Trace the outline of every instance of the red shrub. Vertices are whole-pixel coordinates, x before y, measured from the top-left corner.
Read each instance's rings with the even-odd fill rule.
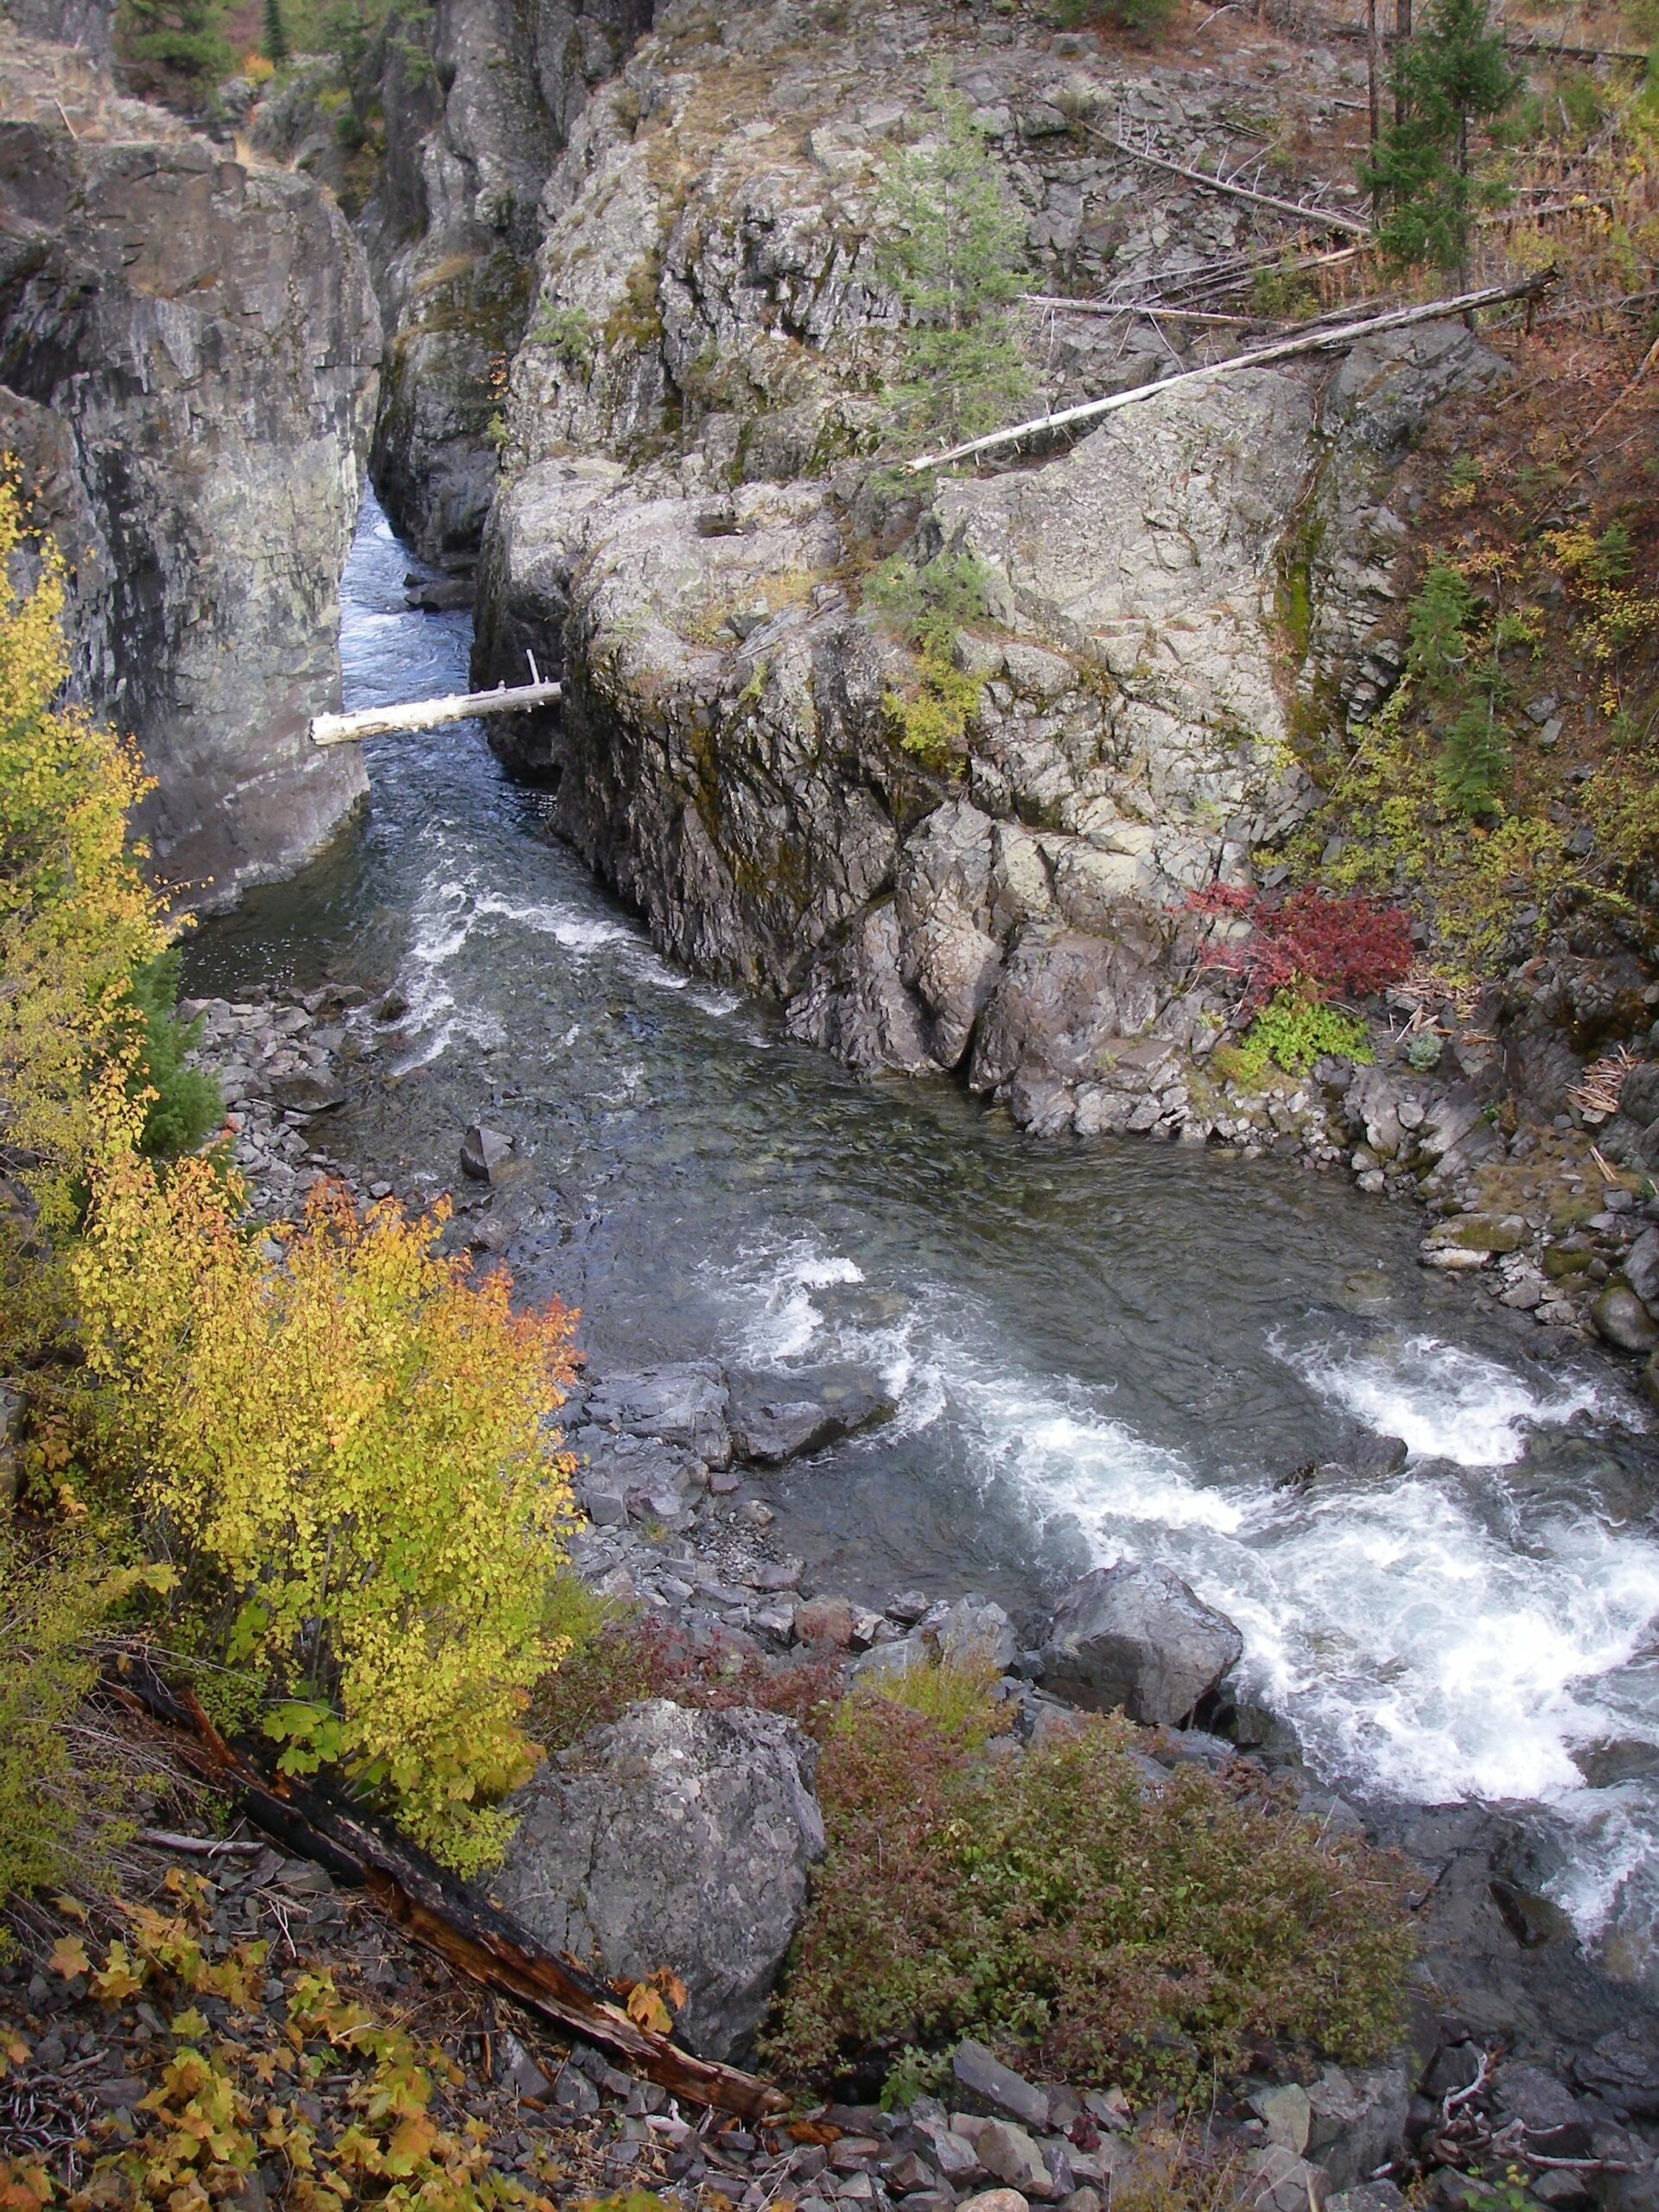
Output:
[[[1243,919],[1251,925],[1249,938],[1211,946],[1209,965],[1243,978],[1244,1010],[1254,1013],[1283,988],[1297,989],[1324,1002],[1339,995],[1364,997],[1402,979],[1413,963],[1410,918],[1400,909],[1382,907],[1361,897],[1336,898],[1315,888],[1301,889],[1276,903],[1256,892],[1217,883],[1190,897],[1192,911],[1210,917]]]

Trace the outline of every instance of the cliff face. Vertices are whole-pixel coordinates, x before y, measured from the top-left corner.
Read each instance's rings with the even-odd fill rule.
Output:
[[[0,122],[0,404],[41,484],[42,518],[61,529],[77,573],[73,618],[79,682],[86,696],[138,740],[158,785],[145,821],[161,871],[193,903],[224,902],[243,884],[285,871],[314,850],[365,786],[360,761],[308,747],[308,717],[339,702],[337,583],[354,523],[376,391],[380,328],[363,257],[333,201],[306,179],[245,166],[156,118],[155,136],[138,138],[147,111],[112,103],[105,137],[30,118]]]
[[[542,190],[593,87],[606,79],[651,19],[652,0],[440,0],[429,46],[393,22],[385,42],[382,99],[387,137],[385,177],[363,225],[391,340],[372,465],[377,488],[395,521],[429,559],[465,567],[474,558],[495,485],[497,454],[491,426],[504,405],[506,370],[529,311]]]
[[[884,149],[917,125],[919,38],[969,96],[1026,219],[1033,292],[1124,290],[1253,245],[1255,213],[1154,173],[1110,144],[1125,135],[1219,168],[1239,92],[1235,72],[1149,65],[1035,24],[861,8],[733,7],[718,24],[675,0],[618,78],[590,100],[543,194],[536,302],[512,368],[502,475],[480,569],[479,677],[518,680],[528,648],[568,682],[561,726],[499,739],[558,783],[557,821],[588,859],[645,912],[660,943],[694,966],[782,998],[792,1032],[867,1069],[955,1069],[1043,1132],[1186,1125],[1195,1069],[1221,1035],[1223,1007],[1196,974],[1186,893],[1209,881],[1251,882],[1256,853],[1293,831],[1314,797],[1293,742],[1298,715],[1358,709],[1389,682],[1390,563],[1402,526],[1386,505],[1399,467],[1437,406],[1499,374],[1500,364],[1457,326],[1147,399],[1054,458],[948,480],[904,501],[869,481],[897,335],[872,245]],[[919,743],[928,677],[910,643],[863,598],[876,561],[893,550],[972,557],[985,599],[955,644],[955,728]],[[1048,404],[1152,383],[1176,348],[1167,330],[1050,303],[1027,339]]]

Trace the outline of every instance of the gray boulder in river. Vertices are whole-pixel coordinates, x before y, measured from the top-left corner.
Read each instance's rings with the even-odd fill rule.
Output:
[[[656,1699],[639,1705],[546,1766],[512,1802],[521,1822],[491,1896],[543,1942],[590,1963],[609,1978],[644,1979],[663,1966],[677,1972],[690,1993],[677,2031],[699,2055],[726,2061],[741,2053],[758,2026],[806,1902],[807,1868],[824,1853],[823,1821],[813,1792],[817,1749],[798,1728],[781,1716],[756,1711],[698,1712]]]
[[[313,851],[367,785],[354,747],[319,753],[308,743],[308,718],[339,703],[338,581],[354,524],[377,387],[381,329],[365,260],[338,208],[308,177],[241,162],[140,104],[90,92],[75,135],[31,89],[29,41],[12,39],[0,75],[0,425],[73,565],[70,617],[79,690],[138,742],[158,786],[143,822],[167,875],[194,902],[222,903],[245,883],[285,872]]]
[[[1243,1651],[1243,1639],[1233,1622],[1199,1599],[1185,1581],[1166,1568],[1127,1562],[1090,1572],[1068,1592],[1057,1607],[1043,1655],[1045,1685],[1064,1697],[1098,1710],[1122,1709],[1134,1720],[1150,1726],[1183,1720],[1236,1662]]]

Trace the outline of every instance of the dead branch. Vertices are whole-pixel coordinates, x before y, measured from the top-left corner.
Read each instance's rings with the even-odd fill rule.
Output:
[[[1538,276],[1338,326],[1315,329],[1198,368],[1039,416],[963,443],[938,454],[919,456],[906,464],[909,473],[918,474],[1016,442],[1021,439],[1095,418],[1200,382],[1322,350],[1342,348],[1370,335],[1441,320],[1537,295],[1555,279],[1554,270]]]
[[[190,1691],[175,1693],[143,1655],[128,1655],[110,1678],[114,1694],[179,1732],[183,1758],[233,1795],[251,1821],[290,1851],[315,1861],[344,1885],[365,1889],[410,1937],[462,1973],[566,2030],[609,2050],[675,2095],[754,2120],[787,2105],[784,2094],[749,2074],[691,2055],[667,2037],[640,2026],[615,2002],[606,1986],[571,1961],[542,1949],[506,1914],[474,1898],[431,1859],[372,1819],[295,1780],[265,1773],[246,1751],[225,1740]]]
[[[229,1855],[257,1856],[267,1847],[258,1842],[197,1837],[158,1829],[145,1829],[139,1832],[135,1840],[155,1848],[210,1858]]]
[[[1128,143],[1115,134],[1085,123],[1084,128],[1126,156],[1163,169],[1212,191],[1268,208],[1306,224],[1335,229],[1368,242],[1371,235],[1370,224],[1358,218],[1263,194]]]

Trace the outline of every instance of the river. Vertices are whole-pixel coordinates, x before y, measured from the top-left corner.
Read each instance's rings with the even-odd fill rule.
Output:
[[[333,1150],[408,1192],[450,1185],[461,1129],[480,1117],[513,1135],[530,1168],[492,1207],[496,1234],[523,1285],[582,1306],[583,1341],[599,1368],[702,1355],[772,1370],[843,1356],[878,1362],[900,1399],[897,1421],[785,1472],[773,1487],[785,1528],[821,1586],[879,1599],[898,1588],[983,1589],[1022,1604],[1090,1562],[1130,1554],[1169,1563],[1242,1626],[1250,1685],[1294,1721],[1324,1778],[1359,1798],[1538,1800],[1570,1824],[1576,1847],[1555,1891],[1612,1967],[1659,1991],[1650,1929],[1659,1891],[1659,1459],[1638,1405],[1616,1370],[1590,1352],[1541,1357],[1541,1332],[1416,1265],[1417,1218],[1299,1166],[1126,1138],[1087,1147],[1037,1143],[947,1082],[864,1082],[785,1039],[770,1010],[673,969],[546,828],[546,798],[507,779],[474,724],[370,744],[367,809],[308,871],[203,924],[188,945],[187,988],[222,994],[333,978],[408,998],[395,1049],[329,1125]],[[342,654],[348,708],[465,688],[470,620],[405,608],[406,553],[370,499],[343,587]],[[1287,1472],[1336,1452],[1358,1428],[1403,1438],[1412,1456],[1395,1477],[1281,1486]]]

